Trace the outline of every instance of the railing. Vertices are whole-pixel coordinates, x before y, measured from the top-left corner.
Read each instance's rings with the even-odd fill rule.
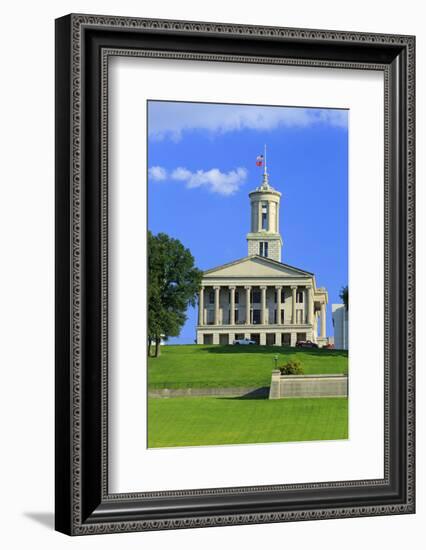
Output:
[[[235,321],[232,325],[229,321],[224,322],[220,322],[216,325],[214,319],[197,326],[244,326],[242,325],[251,326],[267,326],[280,327],[284,326],[289,327],[300,326],[313,326],[307,322],[306,316],[301,323],[292,323],[290,319],[286,319],[281,323],[276,322],[268,320],[264,325],[260,320],[256,321],[251,320],[249,324],[246,324],[245,316],[243,313],[243,318]]]
[[[306,322],[304,323],[298,323],[292,324],[290,320],[280,324],[276,323],[267,323],[263,324],[259,322],[260,323],[255,323],[251,322],[247,325],[245,321],[238,321],[233,324],[227,323],[220,323],[216,325],[214,322],[209,322],[202,325],[197,324],[197,327],[201,328],[204,327],[213,327],[215,326],[220,328],[227,327],[254,327],[258,328],[267,327],[275,330],[279,328],[292,329],[299,328],[303,329],[308,328],[312,328],[313,325]]]

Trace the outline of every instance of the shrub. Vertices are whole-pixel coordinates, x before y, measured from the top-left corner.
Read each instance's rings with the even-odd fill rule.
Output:
[[[300,375],[304,374],[303,368],[298,360],[289,360],[286,364],[280,367],[279,368],[281,375]]]

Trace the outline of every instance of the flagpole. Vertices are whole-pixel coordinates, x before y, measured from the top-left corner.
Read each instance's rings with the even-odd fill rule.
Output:
[[[264,176],[268,175],[267,174],[266,157],[266,144],[264,144]]]

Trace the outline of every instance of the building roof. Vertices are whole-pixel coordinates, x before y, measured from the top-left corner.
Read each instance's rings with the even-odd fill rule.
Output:
[[[249,197],[250,196],[257,193],[270,193],[275,194],[281,197],[281,193],[276,189],[271,186],[269,182],[269,175],[266,171],[263,175],[263,177],[262,184],[249,193]]]
[[[296,267],[272,259],[257,255],[252,255],[215,267],[203,272],[204,277],[206,275],[212,274],[220,270],[232,267],[241,264],[250,260],[255,260],[266,265],[270,265],[272,267],[291,270],[300,276],[309,277],[313,277],[314,274]]]

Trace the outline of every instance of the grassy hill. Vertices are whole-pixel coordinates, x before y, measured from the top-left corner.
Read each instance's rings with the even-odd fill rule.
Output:
[[[285,399],[272,401],[267,399],[252,400],[239,398],[186,398],[150,399],[148,410],[148,447],[164,447],[233,444],[348,439],[348,402],[347,398],[295,399]]]
[[[148,385],[150,389],[174,388],[233,387],[260,387],[269,385],[274,364],[274,356],[278,355],[278,365],[282,365],[290,358],[299,360],[306,374],[315,374],[348,373],[348,355],[346,351],[334,350],[310,349],[301,350],[293,348],[266,346],[229,346],[177,345],[175,346],[162,346],[160,358],[148,358]]]

